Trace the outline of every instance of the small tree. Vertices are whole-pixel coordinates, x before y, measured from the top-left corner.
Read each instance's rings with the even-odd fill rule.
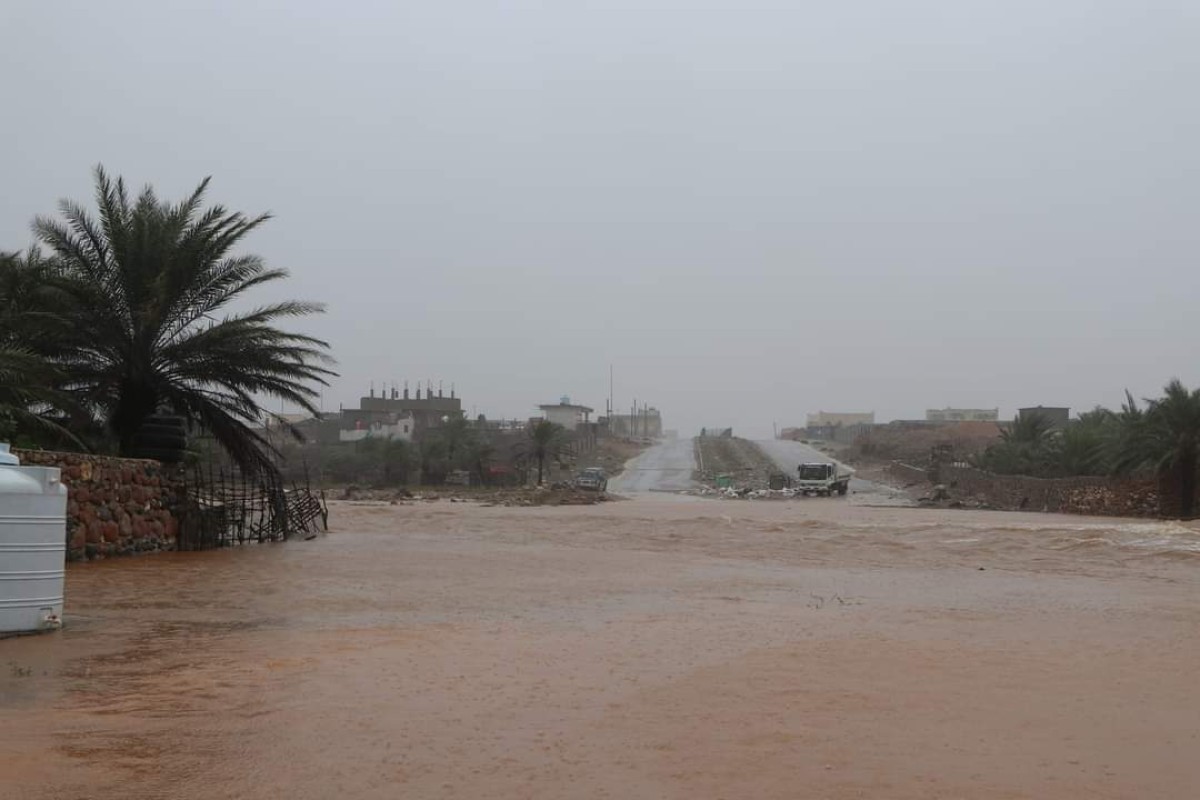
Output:
[[[564,427],[546,420],[539,420],[529,428],[527,440],[520,447],[520,455],[537,463],[538,469],[538,486],[543,483],[546,460],[551,459],[560,463],[570,443]]]
[[[421,483],[428,485],[440,485],[444,483],[450,468],[447,446],[445,440],[438,436],[426,436],[419,445],[419,454],[421,470]]]
[[[399,439],[394,439],[386,442],[381,449],[382,475],[382,484],[389,486],[401,486],[407,484],[409,480],[413,458],[412,446],[407,442]]]
[[[445,456],[449,469],[457,469],[465,465],[469,466],[472,460],[471,455],[477,440],[476,432],[465,417],[457,416],[449,419],[441,426],[430,432],[430,436],[435,436],[441,440],[445,449]]]

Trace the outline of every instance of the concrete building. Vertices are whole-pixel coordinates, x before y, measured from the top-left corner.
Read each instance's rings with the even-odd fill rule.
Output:
[[[361,425],[353,429],[340,429],[338,438],[340,442],[354,442],[369,438],[377,438],[412,442],[415,434],[415,419],[410,415],[398,416],[391,423],[379,421]]]
[[[648,407],[635,414],[613,414],[608,418],[609,430],[611,435],[624,438],[661,438],[664,434],[663,422],[661,412],[656,408]]]
[[[569,397],[563,396],[559,403],[539,405],[539,409],[543,412],[544,418],[552,423],[559,425],[572,432],[582,425],[586,425],[590,422],[589,415],[595,410],[589,407],[571,404]]]
[[[805,438],[817,440],[850,443],[874,427],[874,412],[821,412],[814,414],[808,414],[806,419]]]
[[[1019,409],[1019,416],[1023,418],[1036,415],[1041,417],[1047,421],[1052,429],[1061,430],[1068,426],[1070,418],[1070,409],[1066,407],[1045,407],[1040,405],[1035,407],[1027,407]]]
[[[993,421],[997,421],[999,417],[999,409],[971,409],[947,407],[943,409],[926,409],[926,421],[933,422]]]
[[[431,382],[426,384],[424,396],[419,383],[415,392],[415,397],[411,397],[407,383],[402,391],[393,385],[390,391],[386,389],[377,395],[373,387],[368,396],[360,398],[359,409],[342,409],[339,424],[340,431],[355,431],[369,428],[374,425],[389,426],[403,425],[402,419],[410,418],[413,438],[419,439],[426,430],[440,427],[445,421],[463,416],[461,400],[455,396],[455,390],[451,388],[449,397],[445,396],[440,386],[435,394]]]
[[[828,412],[820,411],[814,414],[808,414],[806,424],[808,428],[820,428],[859,425],[874,425],[874,412]]]

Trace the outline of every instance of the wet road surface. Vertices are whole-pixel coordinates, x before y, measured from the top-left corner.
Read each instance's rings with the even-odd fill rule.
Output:
[[[593,507],[510,509],[461,504],[335,504],[334,533],[316,540],[209,553],[165,554],[73,566],[68,570],[66,629],[51,635],[0,640],[0,798],[16,800],[518,798],[887,798],[891,800],[1125,797],[1170,800],[1193,796],[1200,782],[1195,665],[1200,662],[1200,534],[1193,525],[1026,514],[853,507],[843,503],[727,502],[658,494]]]
[[[653,491],[681,491],[692,487],[692,475],[695,468],[695,449],[693,439],[687,438],[666,440],[645,450],[625,466],[624,471],[610,481],[609,488],[613,493],[622,494]]]
[[[837,462],[836,458],[821,452],[810,446],[797,441],[776,439],[756,440],[755,444],[787,474],[795,477],[798,465],[807,462]],[[850,495],[846,498],[830,498],[832,499],[857,505],[886,505],[905,506],[912,505],[911,499],[902,491],[853,476],[850,483]]]

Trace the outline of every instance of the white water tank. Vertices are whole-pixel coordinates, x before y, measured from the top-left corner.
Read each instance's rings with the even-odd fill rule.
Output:
[[[59,468],[21,467],[7,444],[0,444],[0,634],[55,629],[61,626],[65,568],[67,487],[61,483]]]

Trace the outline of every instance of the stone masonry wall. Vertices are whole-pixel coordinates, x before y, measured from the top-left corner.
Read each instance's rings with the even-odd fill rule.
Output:
[[[997,475],[968,467],[940,465],[937,478],[955,498],[973,500],[994,508],[1114,516],[1156,517],[1161,513],[1158,481],[1154,479],[1116,479],[1101,477],[1084,477],[1049,479],[1010,475]]]
[[[156,461],[46,451],[14,450],[23,465],[57,467],[61,470],[63,483],[68,486],[67,532],[68,560],[79,560],[157,550],[174,549],[179,523],[173,512],[181,486],[173,470]]]

